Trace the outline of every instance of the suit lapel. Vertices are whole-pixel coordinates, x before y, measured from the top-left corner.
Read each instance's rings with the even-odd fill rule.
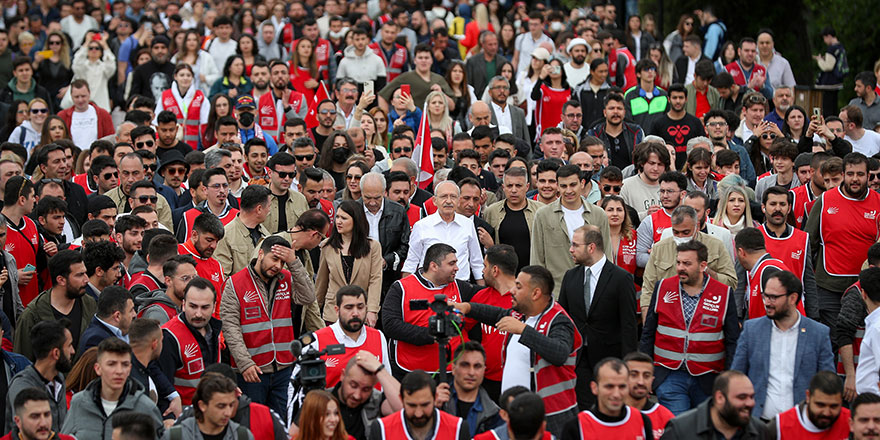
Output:
[[[337,279],[341,280],[345,280],[344,272],[342,266],[342,255],[341,251],[336,249],[328,245],[324,248],[334,251],[328,256],[328,264],[336,273]]]
[[[803,356],[803,352],[805,348],[805,345],[807,342],[806,332],[808,331],[806,327],[804,322],[805,318],[801,317],[799,324],[799,328],[797,338],[796,352],[794,364],[794,368],[793,377],[797,379],[799,372],[800,368],[800,362]]]
[[[351,283],[354,283],[357,278],[357,275],[360,268],[363,263],[364,265],[366,261],[370,259],[368,255],[367,258],[355,258],[353,264],[351,279]]]
[[[611,275],[610,272],[611,272],[610,261],[606,260],[595,287],[593,290],[593,294],[591,300],[591,306],[588,313],[591,315],[596,307],[591,307],[594,302],[598,305],[599,297],[605,293],[608,282]]]
[[[771,320],[765,317],[761,318],[766,329],[760,332],[761,335],[767,335],[767,337],[758,337],[758,343],[759,347],[755,352],[761,354],[762,363],[765,363],[764,368],[767,372],[769,378],[769,370],[770,366],[769,361],[769,357],[771,349],[770,342],[773,324]],[[766,352],[766,356],[762,355]]]

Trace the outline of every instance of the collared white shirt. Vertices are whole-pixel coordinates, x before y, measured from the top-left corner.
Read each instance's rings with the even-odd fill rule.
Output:
[[[687,71],[685,79],[685,85],[690,84],[694,81],[695,75],[695,66],[696,62],[700,59],[699,55],[695,60],[689,57],[687,58],[688,60]]]
[[[364,205],[364,210],[369,226],[369,233],[368,237],[376,241],[379,241],[379,223],[383,212],[384,206],[384,201],[382,205],[376,214],[371,213],[368,208]]]
[[[445,243],[455,248],[458,261],[458,271],[455,279],[464,280],[470,280],[472,271],[476,280],[482,279],[483,263],[482,253],[472,219],[456,213],[452,221],[448,223],[443,220],[438,211],[416,222],[410,236],[410,245],[406,260],[401,270],[408,273],[415,273],[418,268],[422,266],[425,253],[430,246],[437,243]]]
[[[511,113],[509,105],[505,105],[504,110],[500,106],[492,102],[491,104],[496,117],[497,125],[498,123],[499,134],[505,134],[512,133],[512,128]]]
[[[878,381],[880,381],[880,361],[878,361],[878,355],[880,355],[880,307],[869,314],[865,319],[865,335],[862,341],[859,356],[859,362],[856,369],[856,392],[859,394],[866,392],[871,392],[880,394],[880,389],[878,389]]]
[[[607,259],[603,254],[602,258],[595,263],[591,266],[585,267],[585,280],[586,276],[590,276],[590,295],[591,305],[595,297],[595,290],[601,273],[607,260]]]
[[[798,341],[800,318],[798,313],[798,321],[787,330],[781,330],[773,320],[771,329],[768,378],[766,399],[762,416],[766,419],[770,419],[782,412],[786,411],[794,406],[793,386],[796,351]]]
[[[108,327],[112,334],[118,338],[126,342],[129,342],[129,338],[128,335],[123,335],[121,329],[100,319],[99,317],[95,316],[98,321]]]

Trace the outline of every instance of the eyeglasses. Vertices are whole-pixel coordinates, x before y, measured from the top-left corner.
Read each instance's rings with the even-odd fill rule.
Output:
[[[604,192],[620,192],[622,187],[622,185],[604,185],[603,188]]]
[[[408,153],[412,152],[413,149],[410,147],[397,147],[399,148],[394,148],[392,151],[397,154],[401,153],[402,152]]]
[[[584,116],[581,114],[566,114],[565,117],[570,118],[581,118]]]
[[[136,142],[135,145],[136,149],[140,149],[153,147],[155,143],[154,142],[153,140],[146,140],[148,141],[140,142]]]
[[[362,177],[362,175],[354,175],[348,174],[345,176],[346,180],[360,181]]]
[[[710,122],[706,124],[707,126],[712,127],[723,127],[728,125],[727,122],[723,121],[717,121],[715,122]]]
[[[48,45],[51,46],[58,45],[56,46],[61,46],[62,44],[62,42],[57,40],[50,40],[49,42],[48,40]]]
[[[166,174],[173,175],[185,175],[186,173],[186,168],[184,167],[170,167],[166,169]]]
[[[661,189],[657,192],[662,195],[665,194],[673,194],[680,191],[672,189]]]
[[[357,93],[357,89],[347,88],[343,89],[340,89],[341,94],[342,93],[349,94],[355,94]]]
[[[280,171],[276,171],[272,170],[282,179],[291,178],[293,178],[297,175],[296,171],[286,172]]]
[[[95,46],[91,46],[87,49],[89,49],[89,51],[99,51],[100,49],[100,47]]]
[[[494,90],[510,90],[510,87],[508,86],[496,86],[491,88]]]
[[[785,297],[789,295],[789,293],[787,293],[779,295],[773,295],[762,292],[762,298],[766,300],[771,300],[769,301],[774,302],[779,299]]]
[[[104,180],[108,180],[112,178],[118,178],[118,171],[116,172],[111,172],[105,173],[101,176]]]
[[[319,113],[323,115],[334,115],[337,113],[336,110],[330,110],[326,109],[324,110],[320,110]]]
[[[143,196],[138,196],[137,199],[140,203],[147,203],[147,202],[155,204],[158,200],[158,196],[154,195],[153,196],[141,195]]]
[[[208,188],[215,190],[224,189],[228,189],[230,184],[226,183],[217,183],[215,184],[207,185]]]
[[[316,155],[312,154],[307,154],[305,155],[294,155],[296,161],[310,161],[314,159]]]
[[[17,110],[16,113],[19,114],[27,114],[27,110],[25,109],[23,110]]]
[[[777,138],[777,134],[773,133],[764,133],[761,135],[761,139],[768,140],[773,140]]]
[[[36,115],[37,114],[47,114],[49,110],[47,109],[49,108],[35,109],[37,108],[29,110],[31,113]]]

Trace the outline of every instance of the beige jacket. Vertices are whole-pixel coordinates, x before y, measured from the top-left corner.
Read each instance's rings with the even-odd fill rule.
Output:
[[[156,208],[158,215],[158,221],[170,231],[174,231],[171,208],[163,195],[157,193],[158,198]],[[128,198],[122,191],[122,186],[117,186],[117,187],[104,194],[110,198],[116,203],[118,212],[119,214],[126,212],[126,205]]]
[[[243,269],[249,264],[255,249],[248,229],[242,222],[238,214],[231,222],[224,227],[225,233],[224,238],[219,241],[213,256],[220,264],[226,278]],[[258,227],[263,237],[270,236],[268,231],[261,223]]]
[[[227,282],[222,293],[220,311],[224,334],[227,346],[239,372],[244,371],[255,364],[251,358],[243,339],[240,321],[240,304],[232,283]],[[291,273],[292,281],[292,300],[294,304],[308,305],[315,302],[315,293],[311,279],[302,264],[296,259],[289,267],[294,268]],[[280,274],[271,279],[269,283],[265,283],[255,272],[252,265],[248,265],[244,270],[250,271],[257,288],[265,303],[270,305],[270,314],[277,285],[280,279]],[[277,364],[273,364],[263,368],[262,373],[270,373]],[[279,349],[288,349],[288,347],[280,347]]]
[[[300,193],[291,189],[285,207],[287,215],[287,225],[288,229],[292,228],[300,216],[310,208],[304,196]],[[263,225],[272,234],[282,231],[278,231],[279,217],[278,199],[274,194],[270,194],[270,204],[269,213]]]
[[[370,239],[370,252],[367,257],[355,259],[350,282],[346,282],[343,271],[341,253],[337,250],[323,242],[321,249],[321,256],[316,283],[316,295],[318,304],[323,310],[323,319],[328,322],[335,322],[337,318],[334,308],[336,304],[336,293],[339,288],[348,285],[357,285],[363,288],[367,293],[366,299],[368,312],[378,313],[381,306],[381,295],[383,261],[380,242]]]
[[[649,307],[655,284],[665,279],[677,275],[676,267],[676,244],[673,237],[662,239],[653,245],[648,262],[644,271],[640,303],[641,307]],[[736,290],[737,278],[736,271],[730,255],[720,240],[700,231],[695,239],[708,247],[708,268],[717,273],[712,277]]]
[[[554,276],[554,298],[558,297],[562,279],[565,272],[576,265],[569,251],[571,244],[571,238],[564,220],[561,199],[557,200],[540,208],[536,213],[531,233],[531,243],[530,264],[545,266]],[[609,224],[604,210],[595,205],[589,203],[582,196],[581,200],[584,207],[582,216],[586,224],[597,226],[601,231],[604,241],[604,255],[612,255]]]
[[[495,236],[493,237],[496,244],[500,243],[498,230],[500,225],[504,219],[506,214],[505,205],[505,200],[501,200],[486,207],[482,214],[483,219],[491,226],[495,229]],[[543,203],[527,198],[527,203],[524,214],[528,227],[531,230],[533,226],[536,213],[541,207],[545,206]]]

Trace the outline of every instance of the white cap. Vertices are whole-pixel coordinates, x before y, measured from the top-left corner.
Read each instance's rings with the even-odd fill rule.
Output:
[[[546,62],[550,60],[551,56],[550,52],[546,49],[542,47],[537,47],[539,48],[534,49],[532,53],[532,57]]]
[[[568,44],[566,50],[568,52],[570,52],[574,46],[578,45],[582,45],[586,47],[587,53],[590,53],[592,49],[588,43],[582,38],[573,38]]]

